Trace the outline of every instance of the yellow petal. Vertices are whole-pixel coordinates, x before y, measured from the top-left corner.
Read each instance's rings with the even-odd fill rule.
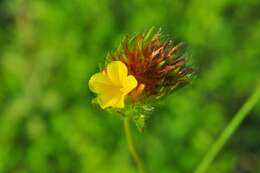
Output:
[[[122,95],[117,95],[113,96],[109,95],[98,95],[97,100],[102,109],[104,109],[108,107],[123,108],[124,106],[124,96]]]
[[[120,108],[124,108],[124,100],[125,98],[124,97],[126,96],[122,95],[117,98],[117,102],[113,105],[113,107]]]
[[[135,87],[136,89],[137,83],[137,81],[134,76],[130,75],[124,80],[123,84],[123,88],[120,89],[120,91],[122,91],[125,95],[132,91]]]
[[[112,104],[110,103],[114,101],[110,99],[112,98],[106,95],[98,95],[97,100],[98,104],[100,105],[102,109],[104,109],[110,106]]]
[[[90,90],[96,93],[99,93],[110,92],[114,90],[115,90],[114,84],[111,81],[108,77],[108,76],[103,73],[98,73],[94,74],[90,79],[89,82],[89,86]]]
[[[126,66],[123,62],[119,61],[112,61],[111,63],[107,65],[107,72],[108,76],[112,82],[116,85],[120,86],[127,76],[128,71]]]
[[[98,102],[100,106],[104,109],[108,107],[123,108],[124,106],[124,100],[126,95],[134,89],[137,85],[137,81],[134,76],[127,76],[128,71],[126,65],[120,61],[114,61],[109,64],[108,65],[106,71],[104,71],[100,73],[95,74],[90,78],[89,82],[89,86],[92,91],[98,94],[97,99]]]

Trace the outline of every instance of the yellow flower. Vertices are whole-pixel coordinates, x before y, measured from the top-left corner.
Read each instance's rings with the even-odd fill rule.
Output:
[[[101,107],[103,109],[108,108],[106,107],[123,108],[124,106],[124,102],[125,96],[133,90],[137,85],[137,81],[134,76],[130,75],[128,75],[128,70],[126,66],[123,62],[119,61],[112,61],[103,72],[97,73],[92,76],[89,81],[89,86],[91,90],[92,91],[97,94],[97,99],[98,103]]]

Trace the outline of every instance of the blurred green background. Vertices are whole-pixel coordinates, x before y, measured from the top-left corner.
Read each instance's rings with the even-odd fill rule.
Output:
[[[146,167],[150,173],[192,173],[208,149],[235,113],[253,91],[260,77],[260,0],[254,0],[163,0],[131,0],[127,1],[111,0],[0,0],[0,165],[0,173],[127,173],[135,173],[136,171],[128,152],[121,120],[115,115],[108,114],[90,103],[94,95],[89,90],[87,85],[89,77],[98,70],[98,64],[103,62],[107,52],[115,48],[126,33],[143,32],[152,26],[161,27],[167,38],[185,42],[189,46],[190,60],[196,70],[196,77],[190,85],[170,96],[151,114],[143,134],[139,133],[134,126],[132,130]],[[260,106],[259,102],[210,167],[209,173],[260,173]]]

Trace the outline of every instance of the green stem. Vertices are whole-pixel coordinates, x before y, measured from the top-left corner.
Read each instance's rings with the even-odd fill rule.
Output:
[[[230,122],[209,150],[195,171],[195,173],[205,173],[211,164],[212,162],[223,147],[224,145],[231,136],[239,126],[241,123],[252,109],[257,102],[260,98],[260,84],[255,91],[251,96],[240,109],[234,116]]]
[[[129,151],[140,173],[145,173],[144,168],[144,167],[143,163],[138,154],[134,145],[133,140],[133,139],[130,127],[130,120],[132,120],[128,117],[125,117],[124,120],[124,127],[127,140],[128,146]]]

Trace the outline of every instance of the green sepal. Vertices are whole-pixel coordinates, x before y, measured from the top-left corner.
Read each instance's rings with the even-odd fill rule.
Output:
[[[142,113],[139,117],[135,118],[133,118],[134,121],[136,126],[140,132],[143,132],[144,131],[145,121],[145,117]]]
[[[104,110],[111,114],[115,115],[115,114],[119,116],[122,120],[123,119],[127,117],[131,118],[132,120],[135,124],[139,132],[143,132],[145,127],[146,120],[151,113],[154,109],[152,105],[147,102],[143,102],[135,103],[133,104],[130,100],[126,99],[125,102],[125,107],[123,108],[122,109],[109,107],[105,109]],[[95,99],[92,99],[92,104],[94,104],[99,105],[96,97]]]

